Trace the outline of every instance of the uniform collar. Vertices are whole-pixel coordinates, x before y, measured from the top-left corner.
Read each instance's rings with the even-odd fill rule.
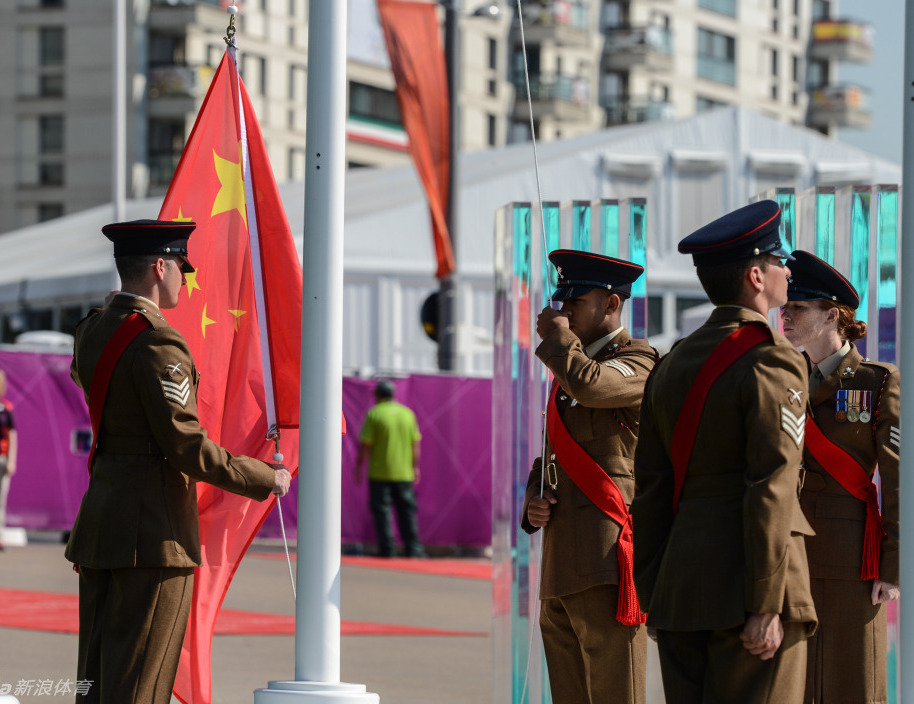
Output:
[[[824,378],[829,377],[839,366],[842,361],[851,351],[851,343],[846,340],[840,349],[817,364],[813,368],[818,368]]]
[[[150,310],[153,312],[159,312],[159,308],[154,302],[147,298],[133,293],[121,291],[111,301],[108,307],[120,308],[134,310]]]
[[[715,307],[708,319],[708,322],[727,322],[731,321],[764,322],[767,326],[769,323],[768,318],[760,313],[747,307],[734,304],[723,304]]]
[[[852,380],[860,364],[863,360],[855,345],[848,343],[850,350],[840,358],[837,364],[830,374],[826,375],[824,379],[817,388],[812,400],[814,406],[835,395],[836,391],[844,387],[846,383]]]
[[[592,359],[605,347],[624,330],[624,327],[619,327],[614,331],[589,344],[584,350],[587,357]]]

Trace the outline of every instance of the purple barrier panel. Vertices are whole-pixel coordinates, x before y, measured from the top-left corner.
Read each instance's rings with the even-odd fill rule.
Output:
[[[420,468],[421,478],[416,490],[419,507],[419,526],[421,539],[428,545],[488,546],[491,542],[491,380],[427,375],[413,375],[404,379],[395,380],[396,400],[408,406],[415,412],[422,435]],[[376,381],[346,378],[343,383],[343,411],[346,417],[348,434],[342,438],[342,541],[346,543],[374,543],[375,537],[368,502],[367,480],[356,486],[353,477],[358,448],[358,437],[365,415],[374,402],[373,393]],[[296,524],[298,481],[282,503],[287,536],[293,539]],[[281,535],[277,511],[272,511],[260,532],[261,537],[277,537]],[[302,454],[302,463],[307,462],[307,453]]]
[[[1,351],[0,366],[8,375],[7,399],[13,403],[18,439],[17,473],[11,479],[7,517],[7,525],[40,530],[70,530],[83,494],[88,485],[87,450],[91,435],[88,413],[82,392],[71,380],[69,374],[71,355],[8,351]]]

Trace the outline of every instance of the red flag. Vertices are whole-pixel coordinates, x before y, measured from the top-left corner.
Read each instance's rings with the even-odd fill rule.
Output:
[[[378,0],[379,15],[384,32],[396,85],[395,92],[409,143],[410,152],[427,195],[431,214],[437,262],[436,276],[440,279],[449,275],[455,268],[453,251],[446,216],[449,202],[450,130],[450,115],[446,67],[439,39],[439,29],[435,4],[400,0]]]
[[[233,48],[228,49],[219,66],[190,135],[158,218],[198,224],[189,242],[189,257],[197,271],[188,275],[178,308],[168,312],[169,321],[185,335],[201,374],[198,401],[200,420],[212,439],[234,453],[270,460],[275,449],[265,436],[271,424],[285,429],[280,447],[293,474],[297,473],[302,279],[301,267],[257,122],[235,64]],[[214,622],[237,566],[272,507],[276,498],[259,503],[204,484],[197,484],[203,566],[195,571],[193,603],[174,692],[185,704],[209,704],[212,700],[210,655]]]

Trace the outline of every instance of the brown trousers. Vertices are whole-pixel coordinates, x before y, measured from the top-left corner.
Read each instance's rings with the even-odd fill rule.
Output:
[[[572,595],[542,600],[540,620],[553,704],[644,704],[646,700],[646,628],[642,626],[624,626],[616,620],[618,585],[600,585]]]
[[[887,623],[885,604],[874,606],[871,600],[872,581],[819,579],[814,577],[810,583],[819,624],[817,632],[809,639],[805,699],[806,704],[879,704],[887,701]]]
[[[765,661],[747,651],[739,638],[742,627],[717,631],[681,632],[658,630],[657,639],[666,704],[802,704],[806,662],[806,626],[800,623],[784,623],[784,640],[773,659]]]
[[[190,610],[193,585],[193,568],[132,568],[104,570],[80,567],[78,680],[91,682],[87,693],[76,698],[80,704],[169,704]]]

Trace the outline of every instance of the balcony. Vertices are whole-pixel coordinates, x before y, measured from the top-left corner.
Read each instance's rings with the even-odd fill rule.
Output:
[[[212,67],[205,65],[189,66],[171,65],[167,66],[150,67],[148,75],[147,89],[150,100],[165,97],[189,97],[196,98],[204,95],[210,84],[214,71]]]
[[[527,5],[524,10],[524,29],[526,42],[532,45],[540,44],[547,40],[561,46],[584,47],[589,46],[591,21],[591,2],[577,2],[557,0],[539,6]]]
[[[586,119],[590,109],[590,86],[587,78],[558,74],[539,74],[530,76],[530,86],[534,117],[538,119],[544,116],[551,116],[559,120],[574,121]],[[524,76],[520,75],[514,79],[517,96],[515,111],[517,117],[524,118],[528,116],[525,97],[526,91]]]
[[[697,62],[697,75],[701,78],[725,85],[735,86],[736,80],[736,75],[735,64],[733,60],[699,55]]]
[[[174,153],[150,153],[148,158],[150,187],[157,188],[168,187],[171,181],[181,157],[181,152]]]
[[[608,126],[668,120],[673,119],[673,108],[671,103],[643,96],[637,97],[624,97],[616,95],[602,97],[600,103],[606,112]]]
[[[849,84],[823,86],[813,89],[810,96],[809,115],[809,125],[816,127],[828,127],[832,126],[845,127],[868,128],[872,123],[871,97],[869,91],[860,86]]]
[[[672,70],[672,35],[668,29],[655,26],[625,27],[618,26],[605,28],[606,40],[604,54],[604,70],[612,72],[629,71],[636,67],[643,67],[650,70],[667,71]]]
[[[873,57],[872,40],[872,26],[864,23],[846,20],[823,19],[816,21],[813,25],[810,46],[810,58],[814,60],[827,60],[844,61],[860,63],[870,63]]]

